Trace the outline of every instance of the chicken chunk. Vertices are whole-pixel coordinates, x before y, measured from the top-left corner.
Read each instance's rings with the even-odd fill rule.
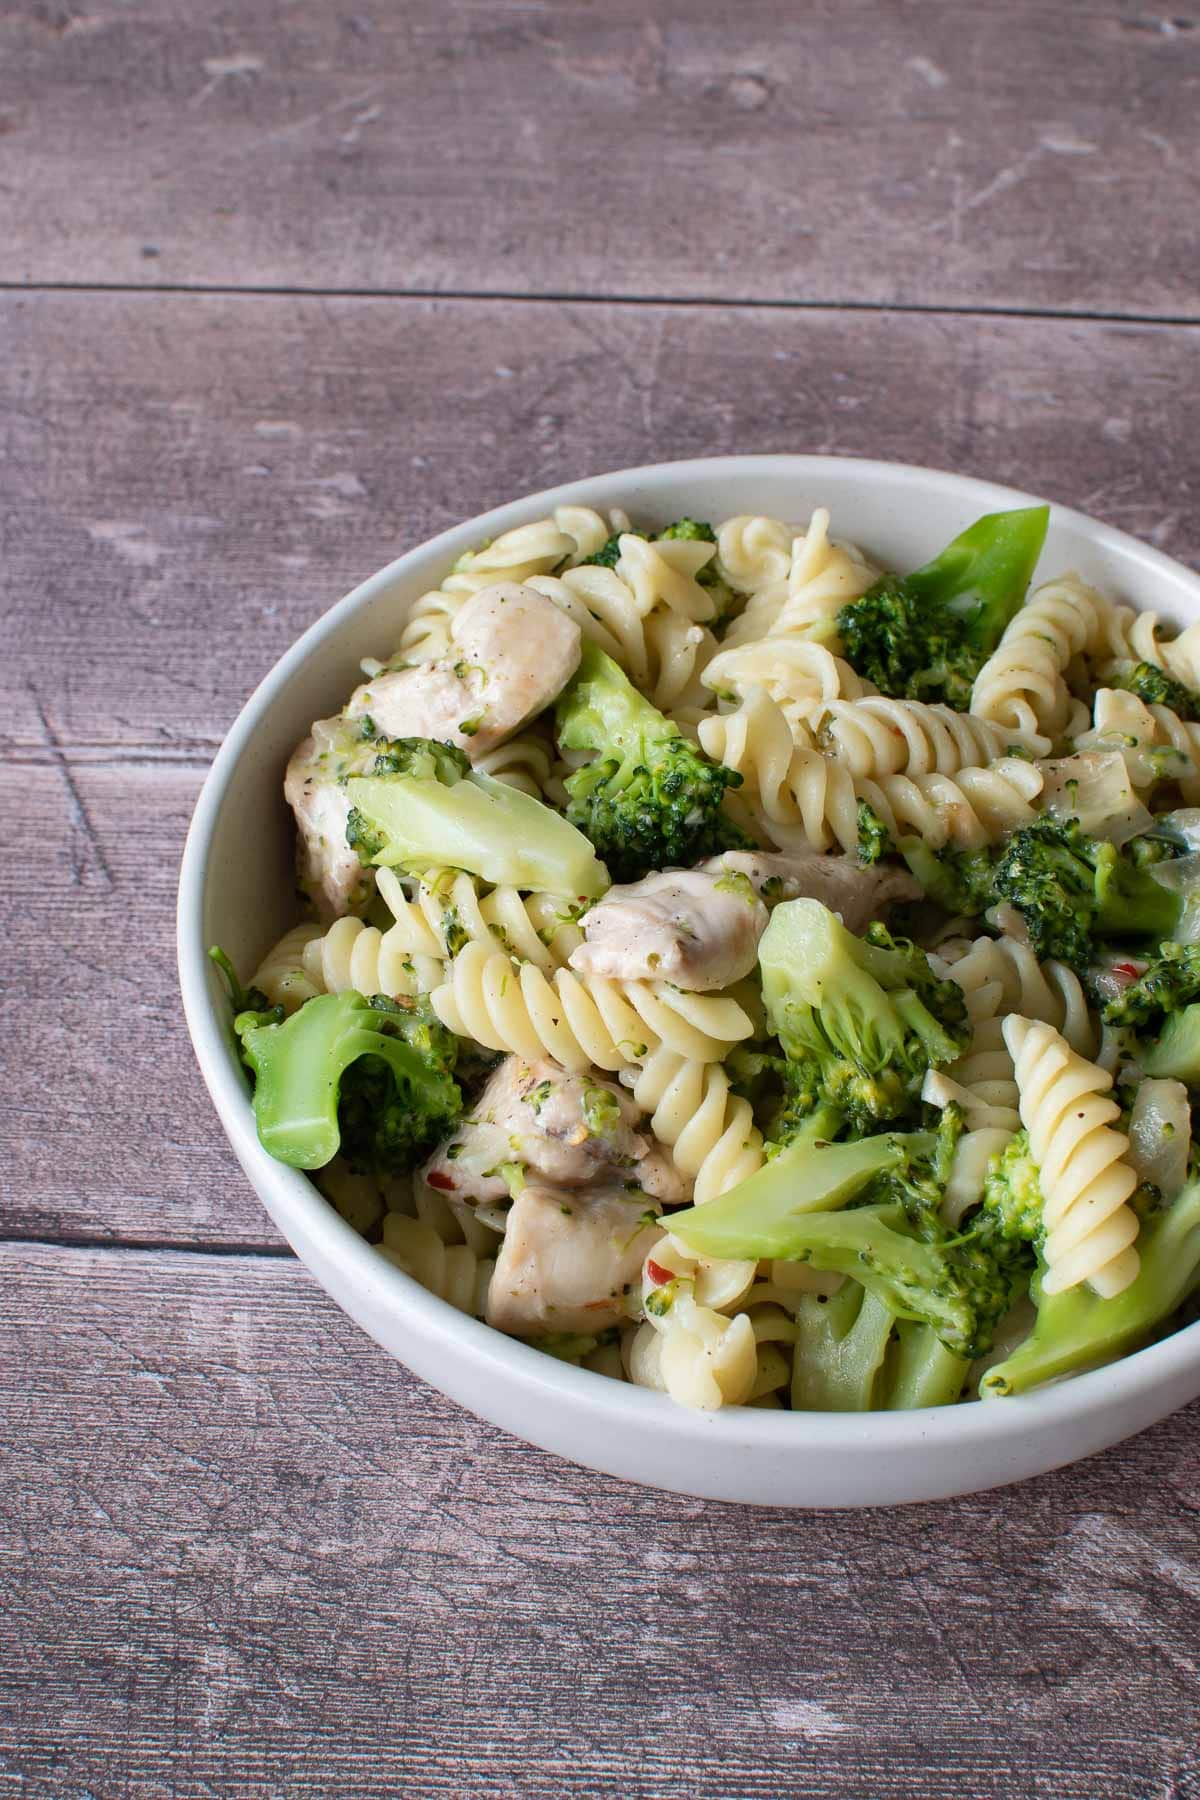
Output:
[[[729,872],[697,870],[656,873],[630,885],[612,887],[579,921],[585,940],[570,956],[571,967],[582,973],[618,980],[665,980],[691,992],[721,989],[750,972],[756,963],[758,944],[769,915],[749,879]]]
[[[323,918],[338,917],[354,909],[370,893],[370,880],[355,851],[346,843],[346,826],[350,808],[345,789],[337,783],[337,772],[344,765],[340,749],[341,720],[317,720],[310,735],[295,749],[285,772],[284,795],[295,816],[298,834],[298,874],[300,886],[311,895]]]
[[[379,732],[396,737],[422,736],[453,743],[474,761],[491,751],[551,704],[574,673],[580,660],[582,640],[578,625],[538,591],[515,583],[500,583],[480,590],[464,603],[452,622],[450,651],[443,660],[381,674],[358,688],[345,709],[348,719],[370,714]]]
[[[452,627],[451,651],[445,659],[380,674],[357,687],[340,718],[317,721],[290,761],[285,778],[285,797],[297,820],[301,880],[326,917],[343,915],[368,896],[371,888],[356,854],[344,841],[350,805],[337,777],[352,771],[349,746],[359,749],[358,768],[364,772],[375,753],[361,737],[361,721],[369,715],[376,735],[430,738],[458,746],[472,761],[483,757],[552,702],[578,666],[582,640],[578,625],[538,591],[510,582],[480,590],[463,604]]]
[[[905,870],[890,865],[864,865],[849,856],[818,854],[794,856],[755,851],[730,851],[700,866],[711,873],[726,872],[745,874],[757,892],[771,902],[802,897],[815,899],[839,915],[848,930],[860,934],[870,922],[880,919],[893,904],[922,898],[922,889]]]
[[[596,1332],[618,1323],[623,1317],[626,1294],[638,1282],[643,1261],[661,1235],[661,1226],[646,1221],[646,1200],[629,1196],[621,1187],[567,1189],[530,1184],[514,1201],[489,1288],[486,1312],[487,1323],[516,1336],[531,1336],[549,1332]]]
[[[622,1182],[673,1204],[689,1199],[689,1189],[666,1153],[635,1129],[641,1114],[625,1091],[597,1076],[574,1075],[548,1059],[529,1061],[513,1054],[497,1067],[460,1129],[431,1156],[423,1171],[426,1182],[446,1195],[478,1204],[507,1197],[509,1189],[500,1167],[517,1163],[535,1180],[573,1189],[594,1181]]]

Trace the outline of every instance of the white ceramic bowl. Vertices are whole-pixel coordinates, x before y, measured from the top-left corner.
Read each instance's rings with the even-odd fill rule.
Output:
[[[399,558],[332,607],[280,661],[244,707],[214,762],[196,807],[181,869],[177,950],[185,1012],[203,1075],[238,1159],[278,1227],[332,1297],[386,1349],[447,1395],[517,1435],[594,1469],[698,1496],[775,1506],[846,1507],[928,1500],[1019,1480],[1096,1452],[1151,1424],[1200,1393],[1200,1323],[1112,1366],[1027,1396],[914,1412],[838,1415],[732,1409],[709,1415],[686,1411],[662,1396],[565,1365],[460,1314],[387,1263],[340,1218],[303,1175],[274,1161],[258,1144],[247,1087],[230,1039],[226,997],[204,951],[218,941],[245,972],[294,919],[291,824],[280,793],[285,760],[314,718],[335,712],[357,680],[359,657],[391,651],[410,605],[463,551],[567,502],[624,507],[636,518],[664,522],[684,514],[716,520],[747,511],[803,522],[817,503],[830,506],[835,527],[883,563],[903,569],[919,565],[980,513],[1034,502],[1034,497],[965,477],[907,466],[827,457],[745,455],[621,471],[555,488],[466,522]],[[1116,530],[1055,507],[1039,576],[1075,569],[1102,588],[1183,623],[1200,617],[1200,578]]]

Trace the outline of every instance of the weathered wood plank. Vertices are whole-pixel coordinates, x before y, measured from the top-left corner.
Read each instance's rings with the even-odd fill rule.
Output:
[[[274,1228],[232,1157],[198,1073],[182,1020],[174,962],[174,893],[183,838],[200,779],[198,770],[157,764],[82,766],[0,762],[0,818],[20,820],[25,841],[44,846],[44,856],[6,859],[3,882],[6,949],[0,983],[0,1029],[5,1047],[0,1169],[0,1234],[189,1243],[280,1244]]]
[[[1091,510],[1187,558],[1200,556],[1193,447],[1200,438],[1199,331],[1077,322],[584,305],[39,295],[0,299],[1,622],[11,653],[0,660],[0,721],[9,743],[53,755],[57,744],[154,746],[161,754],[208,756],[256,680],[311,619],[375,566],[445,525],[538,486],[622,464],[731,450],[807,449],[910,459],[997,477]]]
[[[874,1800],[1114,1800],[1193,1793],[1196,1780],[1197,1413],[1194,1409],[1096,1461],[1004,1494],[898,1513],[803,1516],[730,1508],[644,1491],[572,1469],[470,1419],[387,1361],[291,1262],[0,1248],[0,1393],[7,1463],[0,1504],[5,1630],[0,1636],[0,1793],[37,1800],[92,1794],[340,1800],[340,1796],[478,1795],[580,1800],[609,1795]]]
[[[1196,313],[1194,231],[1200,43],[1196,17],[1086,0],[973,0],[968,21],[956,0],[911,7],[746,0],[733,16],[719,1],[628,0],[591,8],[491,0],[357,5],[351,13],[308,0],[281,11],[269,0],[246,0],[234,10],[152,0],[102,7],[17,0],[0,17],[0,275],[21,282],[109,282],[701,296]]]

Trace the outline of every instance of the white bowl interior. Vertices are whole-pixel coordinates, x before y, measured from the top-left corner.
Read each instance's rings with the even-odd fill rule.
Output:
[[[567,502],[624,507],[636,520],[663,523],[684,514],[716,521],[741,512],[768,513],[802,525],[818,504],[831,508],[833,528],[886,565],[905,569],[922,563],[980,513],[1036,500],[1003,487],[908,466],[823,457],[733,457],[614,473],[548,491],[456,527],[374,575],[316,622],[262,683],[230,731],[199,800],[181,875],[178,948],[185,1009],[203,1073],[242,1165],[282,1230],[334,1297],[394,1354],[471,1408],[544,1446],[606,1471],[705,1496],[792,1505],[858,1505],[931,1498],[1009,1481],[1072,1460],[1143,1427],[1200,1391],[1200,1325],[1108,1369],[1021,1399],[917,1413],[844,1416],[733,1411],[712,1416],[689,1415],[662,1397],[566,1367],[453,1311],[385,1263],[346,1226],[303,1177],[275,1163],[257,1144],[245,1083],[231,1044],[224,992],[203,952],[220,942],[244,976],[299,913],[292,880],[292,829],[280,792],[285,761],[314,718],[336,712],[359,678],[359,658],[392,652],[413,601],[438,582],[461,552]],[[1081,515],[1055,507],[1036,580],[1073,568],[1103,591],[1182,624],[1200,618],[1200,579],[1154,550]]]

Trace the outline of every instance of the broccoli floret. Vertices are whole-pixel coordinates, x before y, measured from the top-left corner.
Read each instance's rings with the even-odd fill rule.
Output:
[[[1144,661],[1114,664],[1105,674],[1105,682],[1109,687],[1130,692],[1147,704],[1165,706],[1182,719],[1194,722],[1200,721],[1200,697],[1156,665]]]
[[[983,516],[951,543],[935,560],[905,578],[887,574],[864,595],[841,609],[836,619],[843,652],[854,668],[886,694],[945,703],[966,711],[974,678],[1022,603],[1045,538],[1050,508],[1043,506]]]
[[[985,1353],[1022,1277],[1015,1260],[995,1238],[947,1230],[924,1190],[939,1147],[934,1134],[884,1135],[841,1145],[800,1144],[783,1152],[755,1175],[716,1199],[671,1216],[671,1230],[694,1252],[717,1257],[798,1260],[852,1277],[899,1317],[928,1325],[954,1357],[969,1359]],[[899,1184],[903,1198],[887,1197]]]
[[[914,1111],[927,1070],[954,1061],[964,1048],[969,1032],[962,993],[956,984],[936,979],[923,952],[911,944],[892,940],[883,927],[873,927],[865,938],[854,937],[826,907],[809,898],[778,905],[760,943],[760,965],[769,1020],[793,1069],[789,1077],[789,1106],[797,1121],[802,1107],[831,1106],[852,1129],[868,1130],[881,1121],[899,1119]]]
[[[1141,975],[1105,1004],[1103,1014],[1106,1025],[1131,1032],[1131,1051],[1146,1076],[1180,1079],[1193,1088],[1200,1087],[1200,942],[1186,945],[1167,943]]]
[[[1184,944],[1163,944],[1158,956],[1145,968],[1144,972],[1104,1005],[1105,1023],[1118,1027],[1131,1027],[1155,1037],[1170,1017],[1200,998],[1200,943]]]
[[[1096,940],[1146,937],[1161,940],[1173,931],[1182,913],[1181,897],[1164,887],[1126,851],[1085,833],[1077,823],[1042,819],[1016,832],[997,857],[994,882],[995,899],[1009,901],[1021,914],[1039,959],[1056,958],[1082,972],[1094,958]]]
[[[634,536],[645,540],[647,533],[631,529],[627,531],[614,533],[609,537],[593,555],[583,560],[580,566],[593,565],[614,569],[620,557],[620,540],[622,536]]]
[[[660,534],[661,538],[677,540],[698,541],[716,544],[717,540],[715,531],[710,523],[684,517],[668,525]]]
[[[670,721],[638,693],[618,666],[594,645],[586,643],[579,671],[557,702],[558,741],[566,750],[594,752],[594,759],[567,779],[567,819],[585,833],[619,881],[634,881],[653,870],[687,867],[724,849],[753,847],[721,809],[726,790],[741,784],[740,774],[707,760]]]
[[[994,886],[997,854],[989,848],[962,851],[949,846],[936,851],[921,840],[909,838],[903,841],[899,847],[910,871],[930,900],[954,915],[978,916],[994,903],[996,896]]]
[[[244,1061],[255,1077],[254,1108],[260,1142],[274,1157],[296,1168],[313,1169],[325,1166],[340,1149],[352,1170],[377,1174],[402,1174],[451,1129],[462,1107],[462,1094],[453,1077],[457,1046],[454,1036],[421,1004],[404,1007],[382,997],[369,1000],[353,990],[337,995],[317,995],[283,1023],[260,1024],[245,1014],[237,1021]]]
[[[1032,1156],[1028,1132],[1023,1129],[1014,1134],[1002,1152],[993,1158],[987,1171],[980,1210],[972,1222],[973,1228],[986,1234],[994,1233],[999,1240],[1014,1247],[1031,1246],[1040,1249],[1045,1235],[1043,1195],[1038,1168]]]
[[[498,885],[566,896],[596,898],[608,885],[608,875],[584,836],[569,822],[539,800],[474,769],[460,751],[449,745],[418,738],[381,740],[369,774],[348,776],[344,783],[352,806],[345,836],[363,862],[399,866],[417,874],[445,866],[466,870]]]
[[[879,816],[866,800],[860,800],[858,804],[858,860],[865,865],[871,865],[892,852],[894,847],[889,832]]]
[[[979,1387],[984,1399],[1022,1393],[1046,1381],[1105,1364],[1148,1341],[1200,1287],[1200,1181],[1192,1181],[1175,1199],[1143,1219],[1136,1244],[1141,1265],[1133,1282],[1114,1298],[1099,1298],[1084,1284],[1050,1295],[1043,1291],[1044,1266],[1035,1276],[1030,1289],[1037,1313],[1031,1335],[1010,1355],[987,1371]]]

